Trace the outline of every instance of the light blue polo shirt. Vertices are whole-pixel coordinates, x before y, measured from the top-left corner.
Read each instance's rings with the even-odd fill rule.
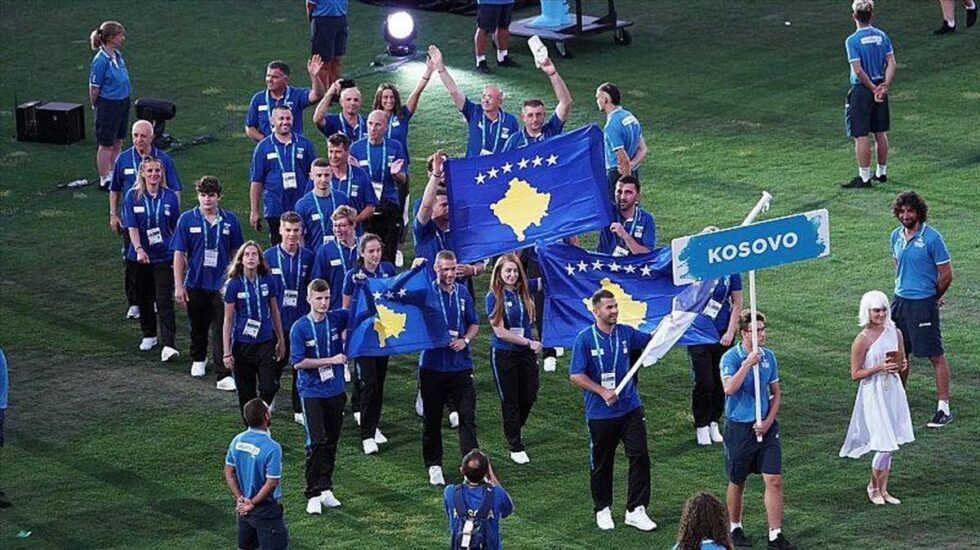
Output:
[[[895,295],[907,299],[922,299],[934,297],[937,293],[938,265],[948,264],[951,260],[948,250],[940,233],[924,222],[917,231],[909,239],[905,239],[902,225],[895,229],[890,238],[893,257],[896,262]]]
[[[314,279],[318,278],[326,281],[330,288],[330,310],[342,308],[342,301],[345,279],[348,272],[357,267],[358,251],[358,244],[356,240],[353,247],[348,247],[332,237],[318,248],[314,262],[312,277]]]
[[[602,373],[615,373],[614,381],[617,386],[625,377],[632,366],[630,362],[630,349],[643,350],[652,337],[627,325],[616,324],[611,334],[606,334],[594,324],[578,333],[574,342],[571,359],[570,374],[586,374],[594,383],[602,385]],[[598,393],[583,389],[586,419],[591,420],[617,418],[624,416],[642,405],[634,378],[627,384],[619,395],[618,401],[609,407]]]
[[[307,191],[311,164],[317,157],[315,147],[309,140],[297,133],[293,133],[289,143],[283,144],[272,134],[256,144],[253,154],[250,175],[250,182],[261,182],[263,190],[263,218],[279,217],[285,211],[293,210],[297,201]],[[288,189],[284,188],[283,173],[294,172],[296,181],[295,187]]]
[[[310,311],[310,307],[307,298],[307,287],[310,281],[315,256],[313,252],[299,245],[296,255],[291,255],[279,244],[266,249],[263,254],[272,275],[276,282],[275,293],[280,314],[283,331],[287,335],[295,321]],[[291,292],[288,297],[287,291]]]
[[[504,289],[504,308],[503,327],[508,330],[518,329],[523,337],[532,339],[533,320],[529,316],[523,301],[517,293]],[[512,351],[523,350],[529,350],[529,346],[522,346],[501,340],[491,329],[491,346],[496,349]],[[496,297],[491,290],[486,296],[485,301],[486,314],[489,319],[496,306]],[[540,289],[540,279],[535,278],[528,282],[528,291],[532,298]]]
[[[171,244],[172,250],[184,252],[187,261],[184,284],[186,288],[216,291],[223,287],[225,280],[225,272],[230,261],[244,241],[240,224],[235,214],[227,210],[219,209],[213,224],[209,223],[198,206],[181,214]],[[216,266],[206,265],[206,250],[217,250]]]
[[[643,136],[641,124],[632,113],[619,106],[618,108],[608,113],[604,130],[605,163],[607,170],[617,168],[617,161],[616,150],[623,149],[631,160],[635,155],[639,147],[640,140]]]
[[[541,132],[538,136],[533,137],[528,134],[526,127],[522,127],[518,133],[511,136],[505,144],[502,150],[507,151],[524,148],[533,143],[537,143],[561,134],[565,123],[558,117],[557,113],[553,113],[542,127]]]
[[[116,49],[114,58],[107,53],[104,48],[100,48],[95,54],[91,66],[89,82],[91,87],[99,88],[99,97],[108,100],[122,100],[128,98],[131,93],[131,85],[126,64],[120,51]]]
[[[273,98],[267,89],[256,92],[251,99],[245,120],[245,126],[257,128],[263,136],[269,136],[272,131],[269,117],[272,110],[279,105],[285,105],[290,108],[293,115],[292,131],[298,134],[303,134],[303,110],[311,105],[309,98],[311,90],[307,88],[298,88],[287,86],[282,96],[278,99]]]
[[[230,443],[225,459],[225,464],[235,469],[238,486],[243,496],[251,499],[257,495],[268,479],[280,479],[282,475],[282,450],[280,445],[272,439],[268,431],[250,428],[235,437]],[[275,487],[270,497],[274,503],[282,499],[281,484]]]
[[[466,98],[463,106],[460,110],[467,122],[468,128],[468,135],[466,157],[469,158],[492,154],[502,151],[508,140],[520,130],[517,118],[512,114],[500,109],[496,120],[491,121],[484,112],[482,105]]]
[[[305,315],[296,321],[290,333],[290,363],[295,365],[307,358],[328,358],[344,352],[344,343],[341,335],[348,329],[349,314],[347,310],[340,309],[328,311],[323,320],[318,322],[313,319],[312,314]],[[326,368],[332,370],[333,376],[324,381],[319,369],[298,369],[297,388],[301,398],[328,398],[345,392],[344,375],[344,364],[338,364]]]
[[[274,336],[270,305],[270,299],[275,299],[276,281],[271,274],[257,275],[252,282],[243,274],[226,282],[223,293],[225,304],[235,304],[234,326],[232,332],[232,338],[235,343],[246,344],[255,344],[269,342]],[[256,335],[246,334],[249,321],[256,321],[260,323]]]
[[[726,418],[730,421],[745,423],[755,423],[755,403],[754,376],[751,368],[738,391],[733,395],[726,395],[725,402]],[[765,419],[769,410],[769,402],[772,397],[769,384],[779,382],[778,368],[775,356],[769,348],[763,347],[763,356],[759,364],[760,382],[760,389],[765,393],[761,403],[761,417]],[[738,370],[749,354],[742,343],[727,350],[720,361],[721,379],[733,376]]]
[[[333,17],[346,15],[348,10],[348,0],[306,0],[307,3],[312,5],[311,15],[314,17]]]
[[[114,164],[109,190],[113,192],[124,192],[133,187],[138,177],[140,164],[144,158],[133,146],[120,153]],[[151,146],[150,156],[160,160],[166,180],[167,187],[173,191],[182,191],[182,182],[171,157],[163,151]]]
[[[350,205],[359,213],[365,208],[370,205],[378,206],[379,201],[372,187],[370,177],[366,171],[358,166],[350,166],[349,164],[346,176],[342,179],[338,179],[331,175],[331,185],[334,190],[342,193],[347,196]]]
[[[437,281],[433,281],[433,292],[437,293],[441,309],[452,339],[463,338],[468,327],[479,323],[472,297],[465,286],[457,282],[452,293],[447,292],[437,285]],[[423,350],[419,358],[419,368],[442,372],[459,372],[474,368],[469,344],[457,353],[447,346]]]
[[[627,232],[631,234],[636,241],[652,250],[656,247],[656,232],[655,219],[653,215],[637,206],[633,217],[627,220],[623,218],[622,214],[616,209],[616,221],[623,225]],[[625,255],[632,255],[624,241],[607,228],[600,229],[597,247],[597,252],[605,254],[615,254],[617,247],[625,251]]]
[[[858,29],[846,39],[845,44],[848,64],[860,60],[862,69],[875,84],[884,81],[887,56],[894,54],[892,44],[885,32],[871,26]],[[852,85],[861,84],[852,66],[850,72],[850,81]]]
[[[304,242],[304,246],[311,251],[315,251],[332,236],[332,221],[331,217],[337,207],[350,204],[347,194],[332,189],[327,197],[319,197],[311,190],[296,202],[295,209],[302,219]]]
[[[360,167],[367,171],[376,197],[380,195],[380,203],[387,202],[397,204],[399,200],[398,189],[390,170],[390,165],[397,160],[405,160],[406,156],[401,144],[394,140],[383,138],[381,144],[371,144],[367,137],[351,145],[350,154],[359,161]],[[407,161],[402,167],[400,173],[407,174],[408,166]]]
[[[159,188],[155,198],[144,192],[138,199],[136,189],[129,189],[124,198],[122,212],[122,224],[126,229],[137,228],[140,236],[140,243],[147,254],[151,263],[171,262],[173,258],[171,243],[180,216],[179,201],[175,193],[167,188]],[[128,260],[136,262],[138,258],[134,244],[130,243],[126,256]],[[148,233],[154,229],[159,230],[160,241],[152,244]]]

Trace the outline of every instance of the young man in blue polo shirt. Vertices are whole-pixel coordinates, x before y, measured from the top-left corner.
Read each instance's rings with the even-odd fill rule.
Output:
[[[349,153],[351,142],[350,138],[342,133],[336,133],[327,138],[327,147],[328,159],[331,170],[330,182],[333,190],[338,191],[347,196],[349,203],[356,211],[356,223],[360,235],[363,226],[373,215],[380,201],[373,191],[370,178],[367,172],[359,166],[352,164]]]
[[[306,7],[307,18],[310,23],[310,33],[311,53],[323,59],[323,65],[319,72],[318,78],[325,87],[340,78],[342,61],[347,49],[348,33],[348,22],[347,18],[348,0],[306,0]]]
[[[726,468],[728,473],[727,505],[731,522],[730,528],[733,545],[740,547],[752,546],[743,530],[741,521],[745,483],[750,473],[762,474],[765,485],[765,502],[769,529],[768,548],[791,550],[796,548],[781,533],[783,506],[783,493],[781,479],[781,447],[777,417],[781,402],[778,368],[773,352],[766,347],[766,317],[759,311],[756,315],[756,327],[759,350],[752,349],[752,314],[747,310],[741,313],[739,320],[740,345],[733,347],[722,356],[720,367],[723,387],[726,398],[726,424],[724,438]],[[759,364],[761,396],[755,394],[753,368]],[[757,399],[761,400],[761,423],[756,423],[755,404]]]
[[[191,334],[190,352],[192,360],[191,376],[203,377],[206,370],[209,328],[211,332],[212,360],[219,390],[235,391],[236,387],[230,372],[224,367],[222,338],[224,307],[220,291],[225,281],[225,274],[229,261],[244,241],[238,218],[233,212],[219,208],[222,188],[219,180],[212,176],[203,176],[196,184],[199,207],[181,213],[171,244],[174,254],[173,264],[176,302],[187,307]]]
[[[481,520],[485,521],[482,535],[484,544],[481,548],[488,550],[502,550],[503,546],[500,531],[500,520],[509,516],[514,511],[514,505],[507,491],[500,485],[488,457],[478,449],[473,449],[463,457],[460,472],[464,478],[460,485],[451,484],[446,486],[443,494],[444,506],[449,522],[449,530],[452,538],[450,547],[455,548],[457,541],[461,543],[468,521],[474,523]]]
[[[640,182],[633,176],[623,176],[616,182],[614,195],[617,208],[617,218],[609,227],[600,230],[597,248],[597,252],[619,256],[624,256],[649,253],[655,247],[656,239],[655,219],[651,213],[642,209],[639,205],[640,199]]]
[[[873,133],[876,145],[877,165],[874,178],[883,183],[887,181],[886,169],[888,150],[888,132],[890,125],[889,108],[887,95],[897,67],[891,41],[885,33],[871,25],[874,7],[873,0],[854,0],[852,17],[858,29],[846,39],[845,46],[850,69],[850,84],[845,111],[845,122],[847,135],[854,138],[858,175],[848,182],[840,185],[845,188],[871,187],[871,152],[868,135]]]
[[[329,310],[342,308],[343,287],[346,274],[357,266],[358,252],[358,239],[356,233],[356,213],[351,206],[341,206],[331,215],[330,220],[332,231],[331,238],[318,247],[314,262],[312,277],[322,279],[328,282],[331,295]]]
[[[658,527],[649,517],[645,509],[650,500],[650,461],[648,449],[644,410],[633,378],[617,396],[615,389],[630,369],[630,350],[643,350],[652,337],[626,325],[618,325],[618,306],[614,294],[602,288],[591,297],[592,311],[597,322],[577,334],[573,347],[570,368],[570,380],[583,391],[587,424],[590,435],[591,461],[591,490],[598,527],[603,530],[614,529],[614,524],[610,508],[613,494],[613,472],[616,448],[621,440],[629,462],[627,499],[625,523],[643,531],[653,531]]]
[[[621,176],[628,175],[638,176],[638,168],[647,154],[647,148],[640,123],[632,113],[621,106],[621,93],[618,87],[607,81],[598,87],[596,93],[596,103],[599,110],[606,114],[604,133],[605,163],[607,173],[607,183],[613,195],[615,184]]]
[[[297,321],[293,326],[290,337],[290,360],[297,372],[299,393],[303,404],[304,425],[306,429],[306,481],[307,513],[320,514],[323,506],[336,507],[341,505],[332,492],[332,479],[346,398],[344,378],[344,367],[347,361],[342,336],[348,327],[349,312],[343,309],[329,310],[331,292],[327,282],[321,279],[315,279],[308,284],[307,297],[311,312]]]
[[[568,117],[573,101],[569,90],[550,59],[546,58],[540,68],[549,78],[558,101],[555,112],[545,121],[545,104],[539,99],[528,99],[523,104],[521,114],[524,126],[519,132],[511,136],[505,144],[503,151],[523,148],[531,144],[543,141],[562,133],[564,124]]]
[[[332,226],[331,217],[338,207],[347,205],[351,202],[345,193],[333,189],[331,182],[333,171],[328,160],[322,157],[315,160],[310,169],[310,178],[312,189],[300,198],[295,205],[295,212],[302,218],[303,228],[303,245],[314,254],[324,244],[332,238]]]
[[[257,142],[272,134],[274,124],[270,121],[274,107],[285,106],[293,115],[293,130],[299,134],[303,134],[303,110],[309,106],[317,103],[324,94],[325,87],[317,75],[325,64],[319,55],[313,55],[306,66],[311,79],[312,89],[289,87],[288,82],[290,67],[284,61],[273,61],[268,64],[266,70],[266,89],[256,92],[252,98],[246,115],[245,126],[246,135]]]
[[[285,550],[289,548],[288,533],[284,520],[280,482],[282,475],[282,450],[280,445],[272,439],[268,429],[271,423],[271,411],[261,398],[254,398],[244,405],[243,414],[249,428],[235,437],[230,443],[225,459],[224,478],[235,500],[235,509],[238,514],[238,548],[242,550]]]
[[[909,191],[900,194],[893,200],[892,211],[902,225],[892,232],[890,241],[896,269],[894,299],[892,303],[892,318],[904,337],[907,353],[916,357],[928,357],[934,368],[938,402],[937,411],[927,427],[936,428],[944,426],[952,420],[949,403],[950,370],[944,351],[940,322],[940,309],[953,278],[950,255],[941,234],[925,222],[928,218],[928,205],[917,193]],[[903,383],[907,383],[908,373],[908,369],[901,372]]]

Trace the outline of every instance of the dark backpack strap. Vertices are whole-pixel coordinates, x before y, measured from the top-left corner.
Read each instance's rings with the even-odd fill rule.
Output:
[[[457,518],[466,518],[468,510],[463,499],[463,485],[461,484],[454,489],[454,507]]]
[[[494,494],[492,485],[483,485],[484,489],[484,497],[477,512],[477,518],[482,519],[488,519],[493,503],[493,498]]]

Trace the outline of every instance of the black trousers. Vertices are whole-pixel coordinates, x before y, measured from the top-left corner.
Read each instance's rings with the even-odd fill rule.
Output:
[[[124,259],[124,292],[129,306],[139,306],[139,297],[137,293],[136,274],[135,270],[130,265],[130,261],[126,258],[131,242],[128,230],[121,227],[120,232],[122,243],[122,256]]]
[[[694,385],[692,392],[692,410],[695,426],[699,428],[709,426],[711,422],[718,422],[724,413],[725,397],[720,372],[720,361],[722,356],[730,347],[717,343],[688,346],[688,353],[693,371]]]
[[[248,401],[258,396],[267,404],[271,404],[279,388],[279,368],[274,358],[276,343],[275,338],[264,342],[252,344],[234,343],[232,352],[234,357],[234,373],[240,408],[240,411]]]
[[[220,292],[215,290],[195,289],[187,288],[187,306],[191,335],[190,352],[192,361],[207,361],[209,329],[211,340],[212,361],[217,381],[229,376],[231,372],[223,366],[223,352],[222,333],[224,318],[224,305]]]
[[[539,375],[536,355],[531,349],[514,351],[492,348],[491,355],[494,376],[501,405],[504,432],[511,452],[525,451],[521,431],[537,398],[539,387]]]
[[[442,372],[423,368],[419,368],[420,387],[424,409],[422,445],[423,459],[426,467],[441,465],[443,452],[442,435],[443,407],[450,396],[455,398],[458,406],[459,420],[459,441],[461,456],[478,446],[475,416],[476,396],[471,369],[458,372]]]
[[[127,260],[127,272],[132,270],[135,275],[135,283],[138,299],[138,304],[141,310],[140,323],[142,335],[147,338],[160,336],[164,346],[175,347],[174,283],[172,262],[162,262],[154,264],[142,264]],[[156,304],[156,315],[154,315],[154,304]]]
[[[594,510],[598,511],[612,504],[613,488],[613,477],[615,452],[619,442],[623,442],[626,456],[629,462],[628,477],[627,510],[631,511],[638,506],[645,506],[649,503],[650,493],[650,461],[648,452],[644,412],[642,406],[623,416],[614,419],[588,420],[592,451],[591,458],[591,490],[594,503]]]
[[[379,423],[383,403],[384,387],[389,361],[389,356],[379,356],[377,357],[362,357],[355,360],[357,378],[360,383],[360,406],[361,418],[360,431],[362,440],[373,438]]]
[[[269,217],[265,219],[267,223],[271,245],[274,246],[281,243],[282,239],[279,231],[281,222],[279,217]]]
[[[345,392],[328,398],[302,398],[302,404],[307,436],[305,466],[307,484],[304,493],[307,498],[313,498],[328,490],[332,490],[332,475],[335,465],[338,443],[342,428],[346,398]]]
[[[365,224],[365,231],[379,236],[383,245],[382,260],[394,263],[402,224],[402,211],[396,203],[384,202],[377,206],[373,216]]]

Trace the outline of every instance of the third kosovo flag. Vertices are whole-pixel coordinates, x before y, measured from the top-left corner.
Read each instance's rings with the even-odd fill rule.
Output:
[[[550,241],[608,226],[614,219],[613,206],[607,185],[604,166],[602,131],[594,124],[523,148],[483,157],[448,160],[446,166],[450,220],[454,250],[460,262],[469,263],[529,246],[538,241]]]

